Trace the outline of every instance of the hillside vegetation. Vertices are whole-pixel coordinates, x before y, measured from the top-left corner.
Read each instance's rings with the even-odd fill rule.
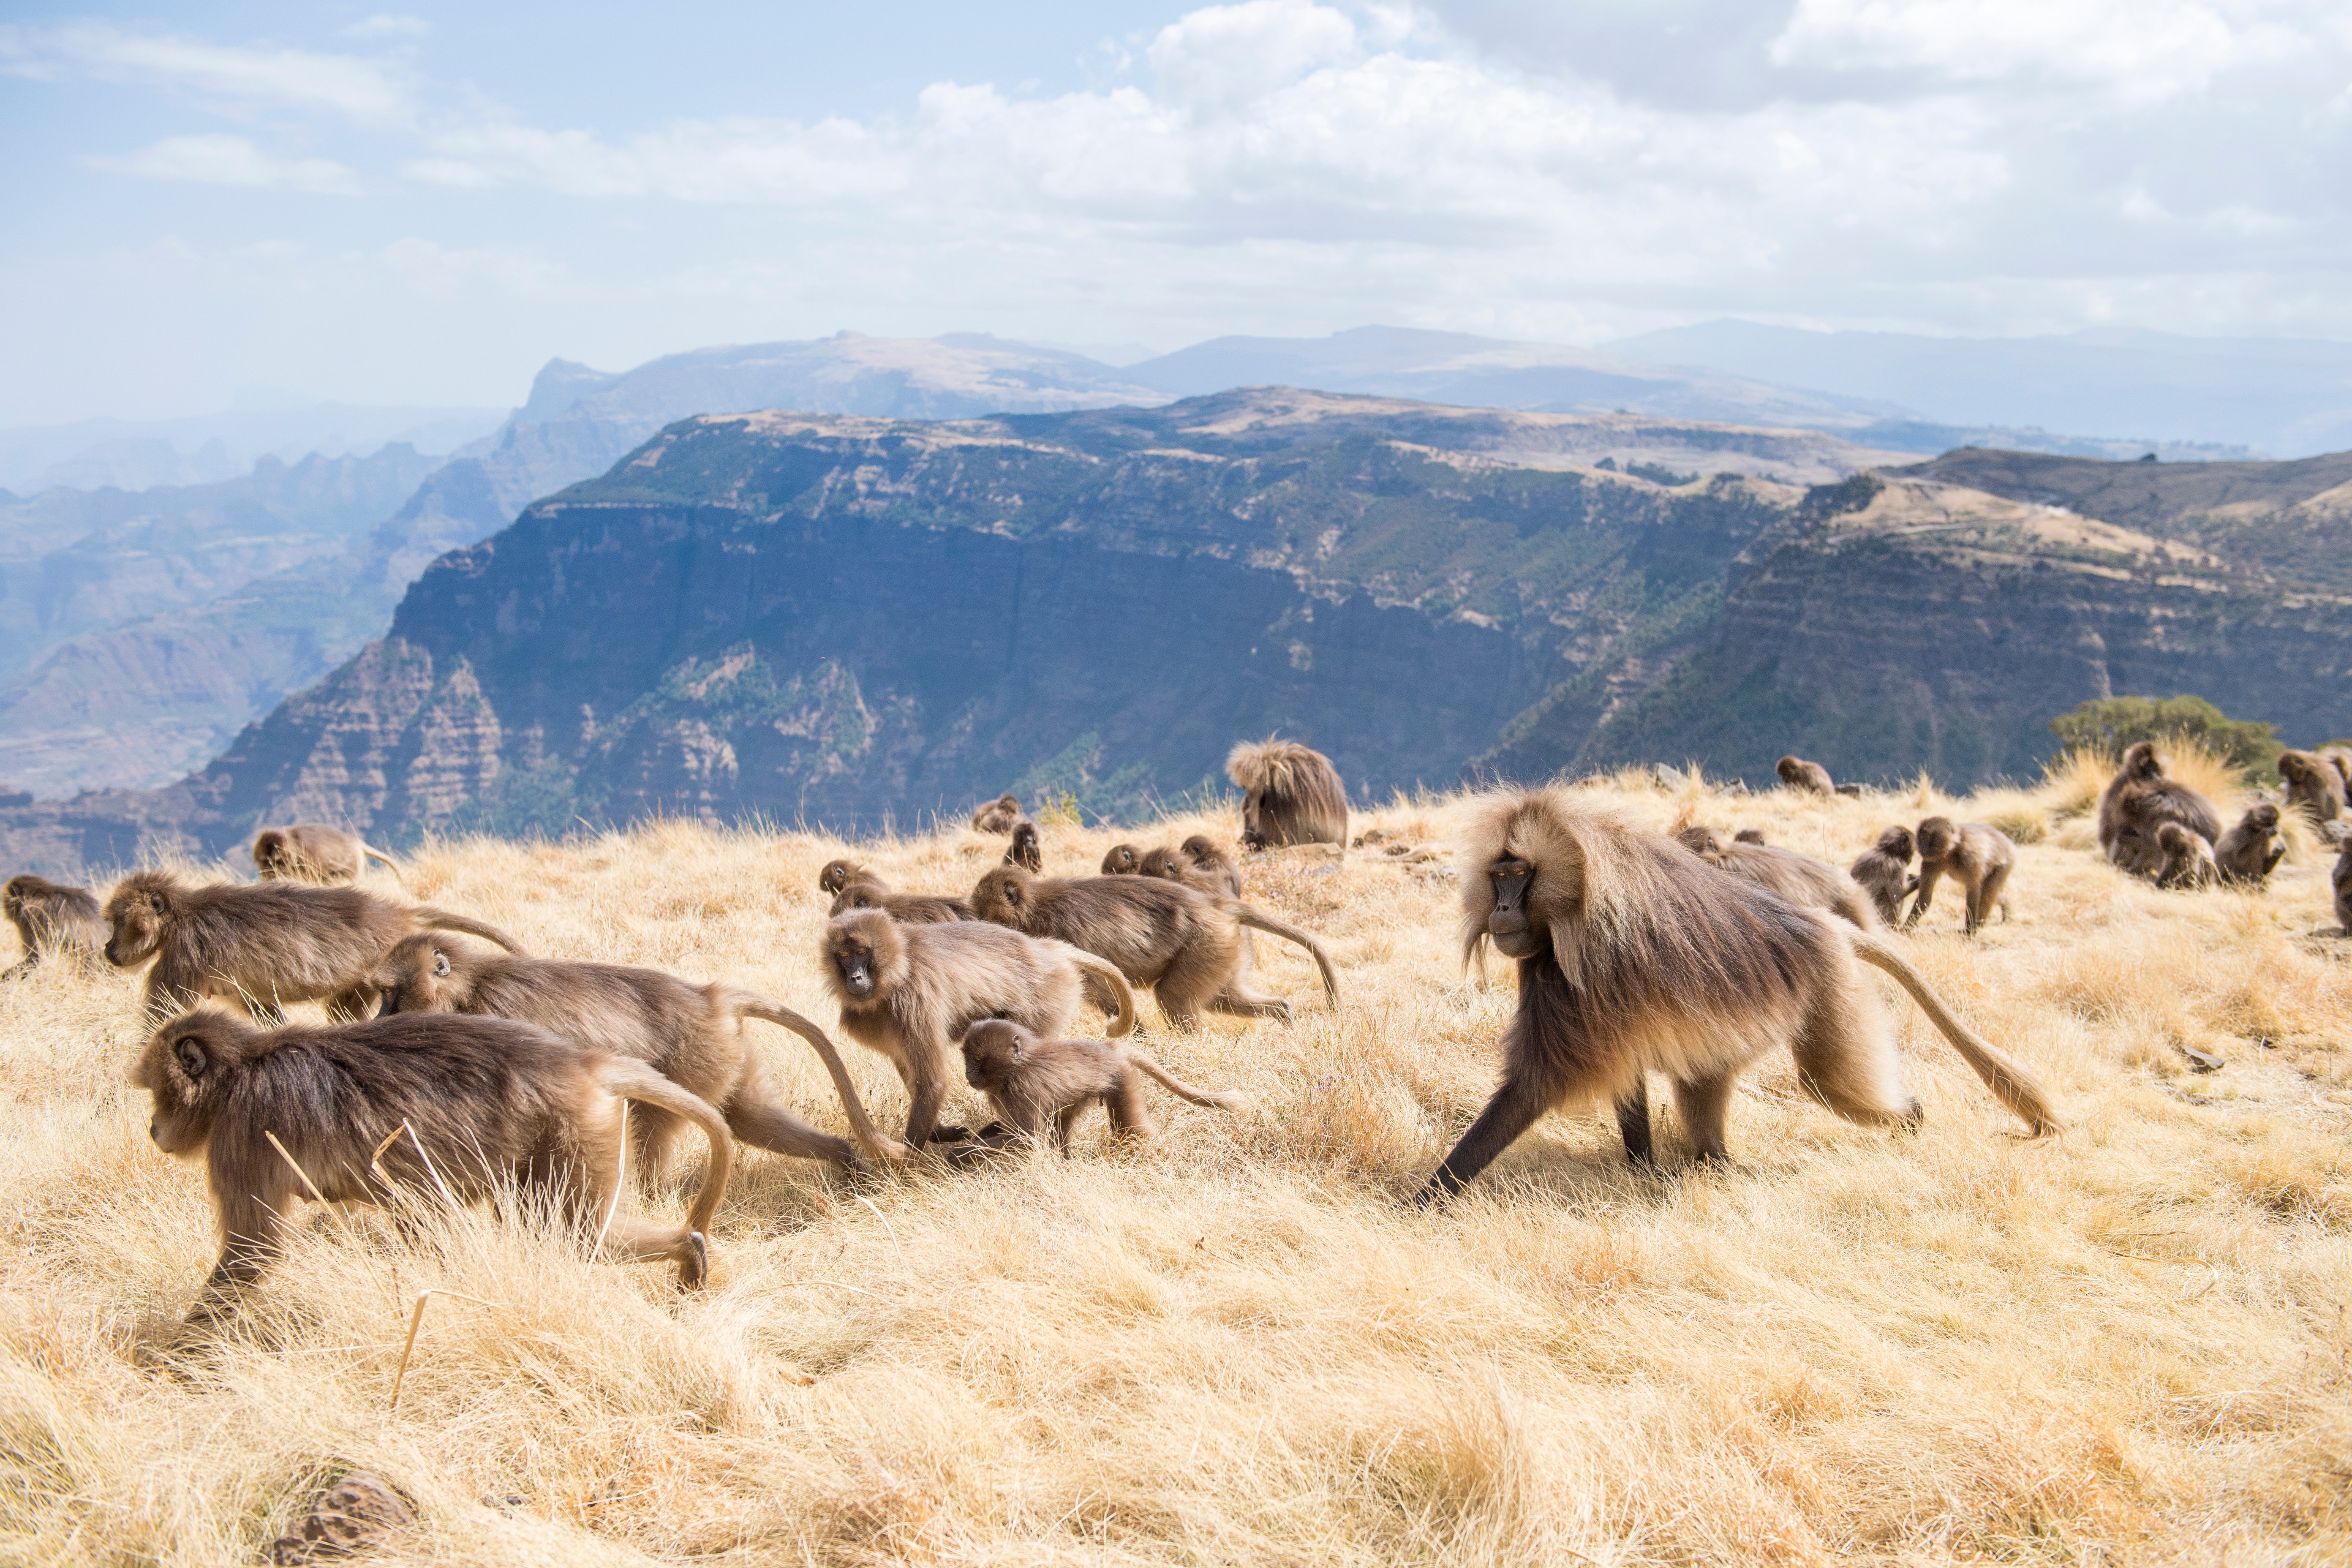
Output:
[[[215,1245],[201,1175],[155,1152],[123,1072],[139,1042],[130,976],[43,973],[0,987],[0,1553],[17,1563],[249,1563],[336,1472],[368,1468],[409,1494],[421,1519],[383,1560],[512,1564],[662,1562],[1401,1563],[2342,1563],[2352,1557],[2352,977],[2328,911],[2326,855],[2303,839],[2265,893],[2165,894],[2112,870],[2092,846],[2093,767],[2036,789],[1949,801],[1925,789],[1850,800],[1664,791],[1632,774],[1590,786],[1661,828],[1690,817],[1846,862],[1884,826],[1940,810],[2000,822],[2024,840],[2008,920],[1965,942],[1948,892],[1907,946],[1955,1007],[2053,1085],[2070,1130],[2030,1143],[1912,1006],[1886,990],[1927,1123],[1915,1137],[1857,1130],[1802,1099],[1785,1059],[1768,1059],[1735,1100],[1728,1170],[1694,1168],[1663,1110],[1661,1172],[1633,1173],[1601,1113],[1548,1119],[1451,1209],[1422,1215],[1402,1203],[1486,1099],[1514,993],[1507,972],[1461,973],[1446,841],[1465,815],[1463,796],[1401,799],[1354,822],[1386,837],[1339,860],[1290,850],[1244,863],[1252,898],[1324,935],[1341,965],[1343,1005],[1328,1011],[1297,950],[1260,937],[1261,969],[1300,1009],[1294,1026],[1220,1019],[1176,1035],[1145,1005],[1152,1047],[1189,1081],[1252,1097],[1231,1117],[1153,1094],[1164,1137],[1150,1151],[1106,1150],[1097,1117],[1072,1157],[855,1179],[747,1151],[713,1238],[713,1288],[681,1299],[663,1268],[592,1263],[580,1238],[438,1212],[404,1236],[372,1214],[315,1215],[234,1338],[171,1348]],[[757,986],[831,1024],[816,968],[819,867],[847,847],[826,835],[667,822],[558,842],[433,841],[408,862],[411,892],[508,926],[541,954],[640,963]],[[905,889],[966,891],[1004,844],[959,828],[856,847]],[[1136,833],[1046,825],[1048,869],[1091,871],[1109,843],[1235,829],[1227,806]],[[812,1052],[774,1030],[763,1048],[805,1116],[842,1128]],[[887,1125],[905,1100],[877,1057],[844,1044],[867,1103]],[[388,1404],[412,1306],[432,1299],[395,1413]]]

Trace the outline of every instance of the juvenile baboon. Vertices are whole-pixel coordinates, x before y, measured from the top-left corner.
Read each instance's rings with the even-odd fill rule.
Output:
[[[519,954],[515,940],[488,923],[429,906],[399,906],[352,887],[320,888],[280,881],[247,885],[190,886],[167,871],[146,871],[126,878],[115,887],[103,911],[112,930],[103,950],[108,962],[126,970],[153,961],[144,988],[144,1004],[152,1017],[209,997],[244,1006],[257,1017],[281,1017],[285,1004],[324,1000],[331,1016],[360,1018],[375,1010],[374,966],[394,943],[421,931],[453,931],[478,936]]]
[[[1016,796],[1008,792],[993,802],[983,805],[974,812],[971,824],[976,831],[996,834],[1010,833],[1017,822],[1023,819],[1022,804]]]
[[[1035,822],[1024,818],[1012,828],[1011,841],[1002,864],[1021,867],[1034,872],[1043,871],[1042,849],[1039,833]]]
[[[1266,931],[1307,948],[1318,966],[1331,1005],[1338,1005],[1338,981],[1329,956],[1317,938],[1235,900],[1212,898],[1180,884],[1151,878],[1039,878],[1015,868],[1001,868],[983,876],[971,900],[981,919],[1038,936],[1063,941],[1114,963],[1134,986],[1151,986],[1165,1014],[1180,1026],[1189,1026],[1203,1007],[1244,1016],[1275,1016],[1287,1022],[1291,1015],[1287,1001],[1256,994],[1249,988],[1241,937],[1245,928]]]
[[[1120,843],[1108,851],[1101,864],[1100,872],[1103,876],[1139,874],[1143,853],[1131,844]]]
[[[396,944],[374,976],[383,997],[381,1016],[430,1012],[513,1018],[534,1024],[581,1047],[645,1061],[670,1080],[719,1110],[738,1141],[779,1153],[851,1165],[857,1151],[849,1142],[810,1126],[783,1107],[770,1086],[761,1058],[740,1026],[744,1017],[761,1018],[801,1036],[814,1050],[829,1074],[860,1145],[877,1159],[904,1159],[906,1150],[877,1132],[830,1038],[812,1021],[769,997],[722,984],[696,984],[658,971],[637,967],[521,958],[482,952],[423,933]],[[648,1110],[631,1120],[636,1168],[648,1182],[660,1181],[681,1122],[665,1110]]]
[[[2331,746],[2322,748],[2315,753],[2316,757],[2333,767],[2347,792],[2347,810],[2352,810],[2352,750]]]
[[[1738,829],[1734,836],[1734,842],[1761,846],[1768,843],[1761,829],[1752,828]]]
[[[2290,750],[2282,752],[2277,764],[2278,776],[2285,783],[2288,805],[2303,811],[2315,825],[2336,820],[2344,814],[2347,805],[2347,791],[2344,777],[2333,763],[2310,753]]]
[[[1179,848],[1157,847],[1142,858],[1140,875],[1181,883],[1213,898],[1240,898],[1242,890],[1239,868],[1228,855],[1202,835],[1189,837]]]
[[[964,1129],[940,1127],[938,1121],[961,1037],[972,1024],[988,1017],[1010,1017],[1046,1038],[1065,1035],[1091,979],[1116,997],[1117,1014],[1106,1033],[1118,1037],[1132,1032],[1136,1022],[1132,992],[1113,964],[1062,942],[1036,940],[987,922],[902,926],[877,911],[859,910],[832,920],[824,934],[820,958],[827,984],[839,1005],[842,1027],[851,1037],[889,1059],[910,1095],[905,1142],[918,1151],[935,1139],[965,1136]]]
[[[1964,890],[1964,931],[1973,936],[1999,906],[2005,921],[2008,910],[2003,890],[2016,862],[2015,844],[2000,830],[1982,823],[1956,824],[1946,816],[1924,818],[1916,829],[1916,840],[1920,864],[1916,893],[1904,929],[1914,927],[1929,906],[1939,879],[1950,876]]]
[[[1853,863],[1848,873],[1869,895],[1882,923],[1891,926],[1896,922],[1903,900],[1917,887],[1917,879],[1908,871],[1914,850],[1914,837],[1909,828],[1897,826],[1885,829],[1871,847]]]
[[[1785,754],[1776,764],[1776,773],[1785,784],[1801,792],[1832,796],[1839,792],[1831,775],[1821,764]]]
[[[2213,806],[2201,795],[2166,775],[2152,742],[2139,741],[2127,749],[2116,773],[2102,795],[2096,828],[2102,850],[2113,863],[2130,873],[2146,874],[2158,871],[2165,858],[2157,840],[2158,826],[2167,820],[2183,825],[2210,844],[2221,832]]]
[[[2218,886],[2222,878],[2212,849],[2205,839],[2174,821],[2158,825],[2156,842],[2162,859],[2155,876],[2158,887],[2172,889],[2200,889]]]
[[[310,823],[260,830],[249,850],[258,876],[264,879],[285,879],[320,883],[357,881],[362,871],[365,858],[381,861],[404,886],[398,865],[387,854],[367,844],[356,835],[329,825]]]
[[[2251,807],[2235,826],[2227,831],[2214,848],[2214,858],[2224,879],[2236,883],[2259,885],[2264,883],[2285,852],[2285,841],[2280,832],[2281,813],[2278,806],[2264,801]]]
[[[400,1016],[325,1027],[296,1026],[264,1032],[228,1012],[206,1006],[165,1023],[146,1044],[131,1079],[152,1096],[152,1139],[165,1153],[205,1162],[224,1247],[190,1320],[198,1321],[226,1307],[282,1252],[294,1200],[313,1191],[327,1202],[383,1203],[399,1188],[471,1203],[512,1190],[545,1194],[624,1260],[674,1260],[682,1287],[699,1286],[707,1274],[707,1232],[729,1179],[733,1142],[718,1111],[639,1061],[584,1049],[522,1021],[484,1017]],[[624,1099],[693,1121],[709,1139],[709,1163],[685,1226],[667,1226],[618,1212]]]
[[[2343,934],[2352,937],[2352,839],[2347,839],[2339,849],[2338,858],[2331,871],[2332,909]]]
[[[15,978],[28,973],[42,962],[74,961],[86,968],[94,967],[110,932],[94,896],[89,889],[58,884],[29,873],[13,877],[0,892],[0,910],[15,925],[25,950],[19,962],[0,974],[0,978]]]
[[[2021,1066],[1968,1030],[1889,942],[1708,865],[1669,840],[1557,787],[1492,797],[1479,813],[1466,845],[1462,942],[1465,964],[1489,942],[1518,963],[1519,1007],[1505,1037],[1502,1086],[1421,1193],[1423,1203],[1459,1190],[1548,1110],[1592,1098],[1622,1099],[1652,1068],[1669,1073],[1685,1128],[1703,1158],[1726,1158],[1725,1121],[1737,1075],[1777,1042],[1791,1050],[1803,1088],[1836,1113],[1865,1125],[1915,1124],[1924,1112],[1904,1087],[1891,1028],[1855,960],[1894,975],[2002,1102],[2041,1134],[2059,1126],[2044,1090]]]
[[[1236,744],[1226,759],[1227,776],[1244,792],[1243,841],[1252,850],[1311,843],[1346,844],[1348,808],[1344,784],[1328,757],[1300,743],[1270,737],[1264,742]]]
[[[835,867],[848,867],[842,883],[832,890],[836,894],[828,910],[828,919],[858,909],[877,909],[901,922],[919,924],[973,920],[977,918],[965,900],[944,896],[897,893],[875,871],[837,860],[827,867],[825,876],[831,876]]]
[[[1142,1079],[1147,1076],[1190,1103],[1215,1109],[1234,1110],[1245,1102],[1240,1095],[1200,1091],[1183,1084],[1142,1049],[1105,1040],[1043,1038],[1016,1022],[992,1018],[973,1025],[961,1040],[966,1082],[987,1098],[999,1121],[978,1134],[982,1146],[996,1147],[1016,1140],[1051,1136],[1057,1150],[1066,1154],[1075,1125],[1097,1100],[1108,1114],[1114,1137],[1149,1143],[1157,1134],[1144,1099]]]
[[[1196,868],[1213,876],[1230,896],[1239,898],[1244,890],[1239,867],[1225,848],[1204,835],[1196,834],[1188,837],[1180,847],[1182,853]]]
[[[845,858],[837,858],[828,862],[821,870],[818,882],[821,892],[830,895],[838,894],[851,880],[865,877],[874,877],[862,865]]]
[[[1861,930],[1876,930],[1878,924],[1870,898],[1853,878],[1828,863],[1795,851],[1737,840],[1726,844],[1713,829],[1696,826],[1675,835],[1676,841],[1710,864],[1764,887],[1801,906],[1826,909]]]

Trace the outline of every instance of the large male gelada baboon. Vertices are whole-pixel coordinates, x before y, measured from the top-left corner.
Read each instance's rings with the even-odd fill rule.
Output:
[[[2213,805],[2196,791],[2167,775],[2153,742],[2140,742],[2130,746],[2102,795],[2097,818],[2097,836],[2103,851],[2115,865],[2133,874],[2152,875],[2161,871],[2166,858],[2158,841],[2158,830],[2165,822],[2177,822],[2210,844],[2218,838],[2221,829]]]
[[[1738,1074],[1776,1043],[1790,1049],[1805,1089],[1838,1114],[1863,1124],[1910,1125],[1923,1113],[1904,1085],[1891,1027],[1855,960],[1893,974],[2000,1099],[2040,1134],[2059,1127],[2046,1093],[2023,1067],[1964,1027],[1899,952],[1883,939],[1709,866],[1673,841],[1557,788],[1491,797],[1479,811],[1465,845],[1463,936],[1465,963],[1488,942],[1518,963],[1519,1007],[1505,1037],[1502,1086],[1422,1191],[1423,1203],[1460,1189],[1547,1110],[1581,1100],[1624,1098],[1648,1069],[1668,1073],[1685,1131],[1703,1158],[1726,1158],[1726,1117]]]
[[[25,974],[43,962],[73,962],[86,968],[95,967],[110,933],[97,900],[89,889],[59,884],[29,873],[12,878],[0,893],[0,910],[16,928],[25,949],[21,960],[0,975],[8,979]]]
[[[1227,775],[1244,792],[1243,841],[1249,848],[1261,849],[1311,843],[1346,844],[1348,814],[1347,796],[1341,779],[1328,756],[1300,743],[1271,737],[1263,742],[1236,744],[1226,760]]]

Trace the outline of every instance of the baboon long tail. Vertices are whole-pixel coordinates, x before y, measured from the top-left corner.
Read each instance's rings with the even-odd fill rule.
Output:
[[[879,1132],[871,1121],[835,1045],[821,1027],[793,1010],[766,997],[748,993],[736,993],[731,999],[737,1016],[755,1017],[777,1025],[802,1037],[814,1047],[832,1079],[858,1142],[874,1159],[900,1163],[909,1158],[906,1145]]]
[[[1927,981],[1895,947],[1869,932],[1853,932],[1851,938],[1855,955],[1895,977],[2000,1101],[2025,1121],[2037,1137],[2062,1131],[2063,1124],[2056,1115],[2046,1090],[2021,1063],[1969,1029],[1947,1007]]]
[[[1070,959],[1082,972],[1098,977],[1109,986],[1116,998],[1117,1013],[1105,1033],[1108,1037],[1118,1037],[1132,1034],[1138,1016],[1132,990],[1123,972],[1105,959],[1066,943],[1065,947]]]
[[[492,942],[515,954],[527,956],[523,948],[511,935],[486,922],[432,906],[417,906],[414,912],[420,924],[431,929],[448,931],[477,936]]]
[[[1300,945],[1310,952],[1318,969],[1330,1004],[1336,1009],[1339,1003],[1339,987],[1334,965],[1327,951],[1318,939],[1302,930],[1276,920],[1247,903],[1237,903],[1234,906],[1243,925],[1268,932]]]
[[[1237,1093],[1212,1092],[1194,1089],[1178,1079],[1146,1052],[1130,1048],[1127,1054],[1130,1062],[1170,1091],[1193,1104],[1222,1110],[1237,1110],[1246,1104],[1246,1097]]]
[[[730,1175],[734,1141],[723,1118],[715,1108],[640,1060],[618,1057],[607,1058],[599,1076],[608,1089],[627,1099],[650,1104],[694,1121],[706,1133],[710,1148],[709,1165],[689,1212],[688,1229],[707,1236]]]
[[[404,879],[397,863],[386,853],[362,842],[361,848],[363,856],[377,861],[383,865],[404,889]]]

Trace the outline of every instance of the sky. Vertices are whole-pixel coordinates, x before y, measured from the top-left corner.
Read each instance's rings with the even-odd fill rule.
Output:
[[[0,23],[0,426],[205,413],[271,393],[372,404],[511,405],[551,356],[616,370],[688,347],[860,331],[900,337],[968,330],[1054,343],[1172,349],[1226,331],[1312,336],[1371,321],[1585,344],[1717,315],[1812,327],[2012,336],[2126,324],[2184,332],[2352,339],[2352,4],[2323,0],[1453,0],[1365,5],[1268,0],[1202,7],[1131,0],[667,5],[62,5],[11,0]]]

